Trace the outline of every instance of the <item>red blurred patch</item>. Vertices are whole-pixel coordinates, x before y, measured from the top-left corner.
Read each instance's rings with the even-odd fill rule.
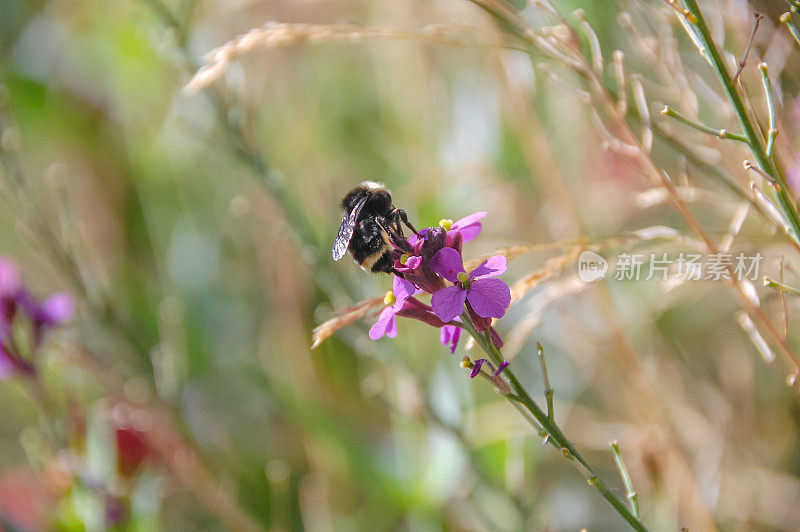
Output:
[[[118,466],[119,474],[124,477],[128,477],[132,476],[144,461],[155,454],[149,444],[145,433],[131,428],[116,428],[116,437],[118,460]]]

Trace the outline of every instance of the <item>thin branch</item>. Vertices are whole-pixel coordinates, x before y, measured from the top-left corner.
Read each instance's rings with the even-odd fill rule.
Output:
[[[619,50],[615,50],[612,55],[615,76],[617,84],[617,88],[618,96],[617,105],[619,112],[625,114],[627,111],[627,103],[626,80],[624,62],[625,55],[623,51]]]
[[[748,143],[748,139],[744,136],[728,132],[726,129],[716,129],[697,122],[685,115],[665,105],[661,112],[663,114],[699,131],[707,134],[715,136],[721,139],[730,139],[745,143]]]
[[[542,370],[545,389],[545,396],[547,407],[547,414],[550,419],[554,419],[554,408],[553,403],[554,391],[550,384],[543,347],[541,343],[537,341],[538,351],[538,357]]]
[[[773,288],[782,292],[796,297],[800,297],[800,289],[793,287],[772,279],[767,276],[763,277],[763,283],[765,287]]]
[[[788,344],[789,338],[789,330],[790,322],[788,304],[785,292],[781,291],[780,294],[781,304],[784,317],[784,337]],[[782,285],[784,282],[784,258],[782,255],[779,260],[779,280]]]
[[[776,108],[774,99],[772,86],[768,71],[768,66],[766,62],[761,62],[759,68],[767,101],[769,116],[769,122],[768,141],[766,149],[766,155],[771,159],[773,155],[775,139],[778,133],[777,124]]]
[[[764,179],[768,182],[774,185],[776,184],[774,179],[762,169],[755,165],[749,160],[745,160],[743,163],[743,167],[747,170],[753,171]]]
[[[749,38],[744,54],[732,79],[733,83],[737,82],[737,81],[742,71],[746,64],[746,61],[751,49],[753,42],[761,21],[763,19],[763,15],[757,12],[754,12],[755,21],[754,26]]]
[[[638,493],[633,488],[632,481],[620,453],[618,442],[615,440],[609,443],[618,469],[626,489],[627,490],[626,497],[630,500],[632,513],[637,519],[639,516]]]

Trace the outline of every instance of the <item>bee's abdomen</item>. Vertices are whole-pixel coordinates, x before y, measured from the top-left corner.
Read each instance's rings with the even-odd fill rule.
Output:
[[[356,228],[349,244],[349,250],[355,261],[365,269],[375,272],[386,272],[391,271],[393,264],[390,255],[392,248],[388,242],[388,236],[383,233],[378,224],[370,220],[362,220]]]
[[[385,250],[380,256],[376,262],[370,268],[372,272],[381,272],[388,273],[393,271],[394,266],[394,262],[391,257],[390,252],[391,251]]]

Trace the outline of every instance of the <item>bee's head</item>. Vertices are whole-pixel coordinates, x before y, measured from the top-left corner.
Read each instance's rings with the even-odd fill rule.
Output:
[[[358,203],[365,197],[370,196],[370,191],[364,187],[360,186],[351,190],[343,199],[341,205],[344,210],[348,213],[353,210]]]
[[[342,208],[349,213],[364,197],[369,198],[365,207],[369,212],[383,212],[391,209],[392,202],[391,195],[387,189],[383,184],[371,181],[364,181],[348,193],[342,200]]]

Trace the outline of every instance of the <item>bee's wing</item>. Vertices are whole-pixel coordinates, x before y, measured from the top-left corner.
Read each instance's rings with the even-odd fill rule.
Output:
[[[346,211],[343,216],[332,251],[332,258],[336,261],[340,260],[346,252],[356,226],[358,216],[367,198],[365,197],[359,201],[349,214]]]

